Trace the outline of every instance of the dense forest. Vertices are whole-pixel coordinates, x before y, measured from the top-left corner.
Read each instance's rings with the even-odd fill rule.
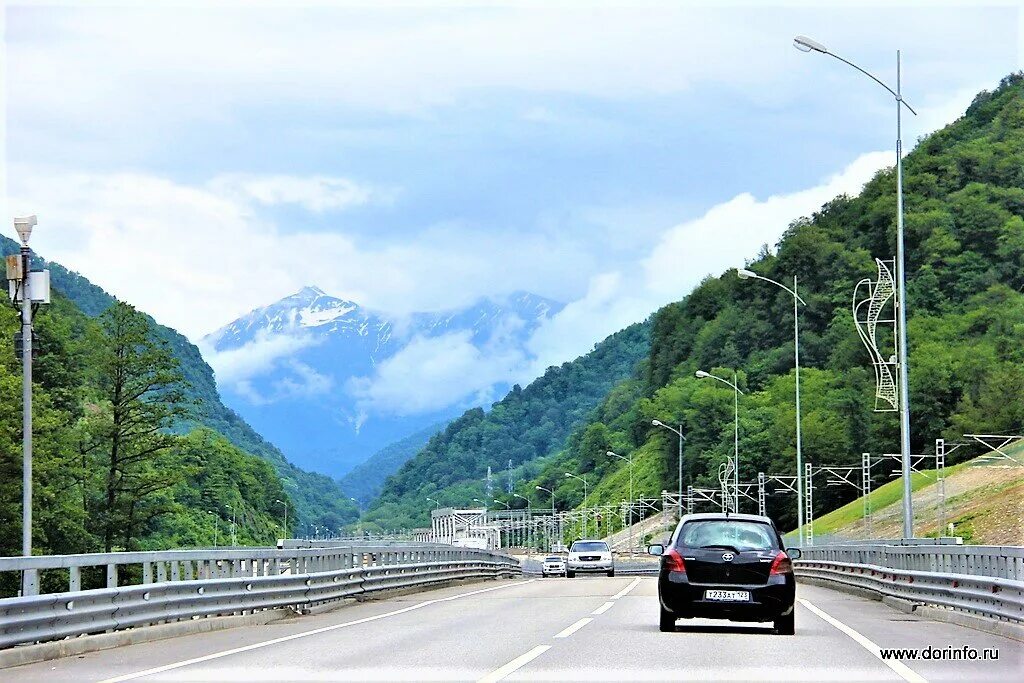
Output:
[[[734,371],[744,392],[739,407],[741,481],[755,481],[757,473],[795,474],[795,420],[791,296],[768,283],[740,280],[732,269],[719,277],[708,277],[684,299],[660,309],[649,322],[650,351],[629,377],[603,372],[603,380],[615,380],[597,404],[581,401],[570,430],[554,429],[563,399],[533,403],[552,377],[548,375],[502,401],[489,413],[470,411],[435,438],[389,482],[368,519],[424,524],[430,496],[445,504],[466,505],[483,494],[483,472],[488,464],[500,470],[509,456],[528,465],[514,492],[544,507],[548,496],[537,497],[536,485],[554,488],[560,510],[583,504],[580,482],[563,477],[566,470],[587,476],[591,483],[589,504],[617,504],[628,497],[628,465],[605,454],[607,450],[634,457],[635,494],[654,497],[677,486],[677,437],[651,425],[654,419],[681,426],[685,432],[684,485],[717,486],[716,470],[733,452],[733,393],[725,384],[694,378],[698,369],[731,378]],[[923,139],[905,159],[906,236],[913,452],[933,452],[936,437],[957,438],[966,432],[1017,433],[1024,427],[1024,262],[1024,75],[1006,77],[995,92],[981,92],[961,119]],[[796,275],[805,305],[800,309],[803,455],[817,465],[859,464],[859,454],[897,451],[899,430],[896,414],[874,412],[874,378],[869,358],[856,333],[851,308],[854,284],[877,275],[875,258],[892,259],[895,251],[895,171],[887,168],[876,175],[857,197],[838,196],[811,217],[796,219],[773,249],[766,245],[746,267],[767,278],[789,283]],[[814,496],[817,509],[830,510],[855,495],[852,489],[822,487]],[[769,498],[769,511],[785,528],[795,525],[795,500],[781,496]],[[560,376],[562,397],[577,397],[576,377]],[[648,324],[620,333],[635,336],[630,348],[641,350]],[[635,358],[623,353],[618,369],[634,366]],[[526,507],[523,498],[503,496],[512,507]]]
[[[558,367],[552,367],[525,388],[516,386],[487,412],[480,408],[471,409],[452,422],[385,483],[381,495],[364,517],[369,528],[406,528],[428,526],[430,503],[425,499],[430,496],[441,505],[467,505],[485,496],[485,478],[488,466],[495,472],[495,494],[504,488],[503,478],[511,460],[514,478],[527,479],[537,459],[559,447],[574,428],[583,423],[614,384],[633,373],[639,360],[646,356],[649,346],[649,322],[632,325],[598,344],[590,353]]]
[[[1024,424],[1024,190],[1024,75],[1006,77],[996,91],[979,94],[962,119],[927,137],[905,159],[905,183],[912,451],[931,454],[936,438],[958,439],[965,433],[1019,433]],[[795,474],[795,416],[791,295],[767,283],[742,279],[733,270],[707,279],[683,300],[660,309],[653,319],[650,356],[639,374],[616,385],[590,422],[578,428],[535,480],[523,483],[520,495],[531,496],[534,485],[557,486],[559,508],[578,506],[583,501],[579,486],[561,477],[565,470],[589,474],[593,482],[589,503],[616,503],[628,497],[628,465],[605,455],[607,449],[633,456],[637,493],[654,497],[677,486],[677,437],[651,425],[655,418],[684,428],[684,485],[717,486],[717,468],[733,451],[733,391],[722,383],[694,378],[698,369],[731,378],[734,370],[745,393],[739,401],[741,481],[756,481],[757,472]],[[874,377],[868,356],[855,331],[851,309],[853,286],[862,279],[876,277],[875,258],[890,259],[895,251],[895,171],[888,168],[871,180],[858,197],[837,197],[812,216],[794,221],[774,249],[766,248],[745,267],[762,276],[790,284],[796,275],[806,305],[800,310],[803,456],[817,465],[857,465],[861,452],[899,452],[898,414],[874,412]],[[851,488],[820,487],[815,494],[816,509],[828,510],[856,495]],[[788,529],[796,524],[793,496],[769,498],[769,512]]]

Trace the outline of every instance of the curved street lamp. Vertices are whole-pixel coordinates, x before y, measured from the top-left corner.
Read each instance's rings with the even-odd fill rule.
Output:
[[[806,306],[806,302],[799,296],[797,288],[797,278],[794,274],[792,289],[781,283],[769,278],[760,275],[748,269],[737,268],[737,276],[743,280],[757,279],[770,283],[786,291],[792,295],[793,299],[795,363],[795,397],[796,419],[796,456],[797,520],[800,546],[804,545],[805,536],[804,523],[804,502],[802,446],[800,383],[799,334],[798,313],[798,305],[802,304]]]
[[[577,479],[583,482],[584,493],[583,506],[583,535],[585,538],[588,527],[587,522],[587,509],[588,487],[588,483],[586,477],[577,475],[567,472],[564,473],[566,478],[572,478]]]
[[[282,504],[284,508],[284,531],[285,535],[289,534],[287,521],[288,511],[288,506],[287,502],[280,499],[275,499],[275,503]]]
[[[744,393],[738,387],[737,375],[735,371],[733,373],[733,381],[731,382],[721,377],[706,372],[701,370],[695,371],[695,377],[699,379],[710,378],[721,382],[734,389],[734,490],[733,495],[734,499],[733,508],[733,512],[738,512],[739,493],[738,489],[739,485],[739,462],[738,439],[738,396]]]
[[[678,436],[678,500],[677,504],[679,517],[682,518],[683,482],[683,444],[686,440],[682,430],[682,424],[676,429],[657,419],[653,419],[651,425],[667,429]]]
[[[629,505],[628,509],[629,527],[629,541],[630,553],[632,557],[634,548],[633,541],[633,508],[634,500],[633,477],[633,463],[632,452],[628,457],[620,455],[610,450],[606,451],[607,455],[627,462],[629,470]]]
[[[900,397],[901,454],[903,487],[903,534],[905,538],[913,538],[913,519],[910,451],[909,382],[908,346],[906,328],[906,323],[904,219],[901,124],[903,106],[916,116],[916,112],[903,98],[901,92],[901,52],[896,50],[896,86],[895,90],[863,68],[831,52],[823,45],[805,36],[795,36],[794,47],[803,52],[816,52],[830,56],[850,66],[871,79],[891,94],[896,102],[896,126],[897,130],[896,151],[897,193],[897,253],[896,257],[897,281],[897,324]]]

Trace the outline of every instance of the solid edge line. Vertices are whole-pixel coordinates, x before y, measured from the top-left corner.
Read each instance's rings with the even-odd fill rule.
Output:
[[[600,615],[602,614],[612,607],[616,603],[609,601],[598,607],[590,614],[595,615]]]
[[[502,680],[527,664],[548,650],[552,646],[548,645],[538,645],[526,653],[512,660],[503,666],[478,680],[478,683],[495,683]]]
[[[585,617],[564,629],[553,637],[559,639],[568,637],[594,620],[589,617]]]
[[[638,585],[642,581],[638,576],[633,582],[626,587],[610,598],[612,600],[616,600],[623,597]]]
[[[261,648],[305,637],[365,623],[401,614],[434,604],[501,589],[524,585],[537,580],[531,579],[524,581],[462,593],[454,596],[429,600],[401,609],[351,621],[289,635],[195,658],[102,680],[98,683],[118,683],[157,674],[191,665]]]
[[[925,678],[898,660],[891,660],[883,659],[878,645],[857,631],[838,620],[803,598],[799,598],[798,602],[822,619],[844,633],[867,650],[880,661],[891,669],[902,678],[911,683],[928,683]]]

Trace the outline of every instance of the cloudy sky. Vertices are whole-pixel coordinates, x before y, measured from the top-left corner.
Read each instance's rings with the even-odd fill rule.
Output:
[[[708,272],[719,273],[775,241],[787,223],[841,192],[855,192],[872,173],[893,161],[894,103],[878,86],[833,59],[792,49],[793,34],[806,34],[891,81],[896,47],[904,51],[904,95],[922,114],[905,126],[908,142],[959,116],[976,92],[1021,67],[1023,21],[1019,3],[889,3],[864,10],[855,3],[656,3],[563,2],[479,3],[231,3],[21,3],[8,1],[4,12],[6,215],[39,214],[32,246],[194,338],[309,284],[376,309],[398,313],[454,307],[484,295],[525,289],[570,304],[530,342],[540,366],[579,355],[604,336],[682,296]],[[0,230],[12,236],[9,217]]]

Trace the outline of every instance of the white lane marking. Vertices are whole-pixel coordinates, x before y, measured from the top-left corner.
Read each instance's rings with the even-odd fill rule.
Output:
[[[99,683],[117,683],[140,678],[240,653],[258,649],[308,636],[327,632],[351,626],[362,624],[405,613],[434,604],[488,592],[527,584],[536,581],[536,579],[467,592],[444,598],[429,600],[397,610],[364,618],[298,633],[227,650],[146,670],[105,679]]]
[[[593,615],[600,615],[602,614],[612,607],[615,603],[611,601],[606,602],[591,613]]]
[[[512,660],[503,666],[480,679],[477,683],[495,683],[502,680],[527,664],[548,650],[552,646],[548,645],[538,645],[526,653]]]
[[[867,650],[906,681],[913,683],[927,683],[926,679],[902,663],[896,660],[883,660],[881,656],[880,647],[862,634],[833,617],[803,598],[797,600],[805,607],[822,619],[844,633]]]
[[[594,619],[587,617],[579,620],[554,636],[554,638],[566,638],[582,628],[592,621]]]
[[[628,593],[640,583],[641,579],[639,577],[634,579],[635,580],[618,593],[612,596],[611,600],[616,600],[624,596]]]

